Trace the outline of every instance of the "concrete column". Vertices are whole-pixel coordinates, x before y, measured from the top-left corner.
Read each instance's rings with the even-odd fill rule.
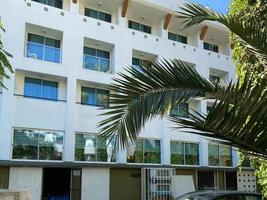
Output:
[[[126,17],[122,17],[121,15],[122,11],[122,3],[116,13],[115,18],[115,23],[120,26],[123,27],[127,27],[127,21]]]
[[[74,159],[75,140],[76,118],[77,113],[76,96],[77,81],[73,78],[68,78],[67,83],[67,98],[66,113],[65,128],[64,153],[64,161],[73,161]]]
[[[123,70],[121,69],[128,67],[132,64],[132,48],[127,47],[129,44],[127,40],[128,39],[123,36],[125,35],[122,35],[120,39],[120,42],[116,42],[116,45],[114,46],[113,53],[113,62],[115,69],[114,73],[122,72]]]
[[[162,121],[161,119],[161,131],[162,135],[161,144],[161,164],[168,165],[170,165],[170,129],[166,128],[167,126],[165,124],[167,119],[163,119]]]
[[[208,141],[205,139],[203,137],[200,141],[200,147],[199,145],[200,151],[200,164],[199,162],[200,166],[208,166]]]
[[[84,40],[82,35],[77,33],[74,28],[74,30],[68,32],[64,32],[63,41],[63,49],[64,47],[63,56],[63,64],[66,69],[67,83],[67,99],[66,108],[65,129],[64,154],[63,156],[65,161],[74,161],[75,137],[76,126],[77,114],[77,106],[76,102],[77,86],[77,82],[76,78],[82,67],[83,62],[80,55],[83,55],[83,44]]]
[[[159,36],[160,36],[165,39],[168,39],[168,28],[166,31],[163,26],[164,26],[164,20],[163,20],[160,25],[159,30]]]
[[[9,90],[3,89],[2,94],[2,99],[0,107],[1,107],[0,118],[0,145],[1,149],[0,154],[0,160],[9,160],[11,159],[12,135],[13,137],[12,130],[12,129],[14,121],[14,114],[13,116],[14,110],[14,79],[15,79],[14,75],[11,75],[10,79],[4,79],[4,84],[8,89]]]
[[[208,80],[209,80],[209,67],[202,67],[205,66],[209,66],[209,63],[207,63],[204,61],[201,63],[196,65],[195,67],[198,73],[202,76]]]
[[[198,27],[197,32],[197,47],[199,48],[203,48],[203,41],[200,39],[201,29],[202,28]]]
[[[74,1],[72,0],[70,0],[70,12],[77,14],[79,14],[79,6],[81,2],[82,4],[81,0],[74,0],[78,3],[74,3]]]

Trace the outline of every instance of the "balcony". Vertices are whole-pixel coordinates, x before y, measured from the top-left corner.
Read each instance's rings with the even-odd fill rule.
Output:
[[[83,67],[86,69],[94,70],[96,71],[108,73],[111,73],[111,67],[110,60],[108,59],[103,58],[89,55],[85,54],[84,55],[84,62]]]
[[[37,59],[46,61],[50,62],[61,63],[61,52],[60,48],[53,47],[40,44],[31,42],[27,42],[27,48],[26,55],[27,57]]]

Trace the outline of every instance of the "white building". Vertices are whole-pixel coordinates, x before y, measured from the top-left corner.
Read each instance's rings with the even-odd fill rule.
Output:
[[[6,30],[2,38],[6,50],[14,56],[10,60],[15,72],[4,84],[8,89],[0,89],[0,188],[21,189],[30,190],[33,200],[46,199],[52,195],[70,195],[72,200],[125,200],[152,199],[153,195],[166,195],[170,189],[162,183],[150,188],[145,183],[145,175],[154,171],[146,172],[145,168],[171,168],[178,181],[184,180],[197,189],[237,189],[237,154],[235,149],[213,144],[208,140],[200,136],[170,131],[171,122],[157,118],[149,123],[140,135],[140,139],[135,146],[124,151],[113,149],[112,142],[106,147],[107,142],[101,142],[96,139],[97,129],[96,124],[101,120],[99,106],[106,105],[105,100],[109,93],[105,86],[120,72],[130,65],[145,67],[149,61],[163,59],[179,59],[193,65],[201,75],[208,79],[227,81],[235,77],[231,56],[230,44],[227,38],[227,29],[215,23],[207,22],[183,31],[180,19],[176,18],[176,12],[183,1],[167,0],[26,0],[0,0],[0,16]],[[212,102],[196,100],[190,100],[184,107],[188,106],[205,113]],[[172,113],[185,117],[181,110],[177,109]]]

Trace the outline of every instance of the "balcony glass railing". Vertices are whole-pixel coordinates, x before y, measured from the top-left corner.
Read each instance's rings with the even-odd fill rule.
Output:
[[[102,72],[111,73],[110,60],[108,59],[103,58],[89,55],[85,54],[84,55],[84,68],[98,71]]]
[[[27,45],[27,49],[26,56],[32,58],[48,61],[50,62],[61,63],[61,50],[58,48],[53,47],[40,44],[36,43],[28,42]]]

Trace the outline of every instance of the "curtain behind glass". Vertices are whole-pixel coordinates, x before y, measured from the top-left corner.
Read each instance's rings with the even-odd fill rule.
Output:
[[[47,81],[43,81],[42,97],[45,98],[55,100],[57,100],[58,96],[58,83],[56,82]]]
[[[183,165],[184,163],[184,143],[182,142],[172,142],[170,143],[171,151],[171,164],[179,164]]]
[[[109,101],[109,91],[100,89],[97,89],[96,100],[97,101],[96,104],[100,106],[108,106],[109,104],[108,99]]]
[[[189,143],[185,143],[185,164],[188,165],[198,165],[199,163],[199,148],[198,144]]]
[[[160,163],[160,141],[158,140],[145,139],[143,140],[144,156],[144,163]]]
[[[209,161],[209,165],[214,166],[218,166],[220,165],[219,158],[219,147],[218,145],[210,144],[208,146]]]
[[[44,42],[44,37],[42,36],[30,33],[28,33],[28,41],[34,43],[42,44],[43,46]]]
[[[42,96],[41,92],[42,88],[42,87],[41,83],[42,84],[40,79],[37,79],[25,77],[24,90],[24,96],[35,97],[41,98]]]
[[[108,22],[111,22],[111,15],[110,14],[99,11],[99,17],[98,15],[99,19],[100,20]]]
[[[95,105],[96,105],[96,90],[94,88],[82,87],[81,102],[82,104]]]

